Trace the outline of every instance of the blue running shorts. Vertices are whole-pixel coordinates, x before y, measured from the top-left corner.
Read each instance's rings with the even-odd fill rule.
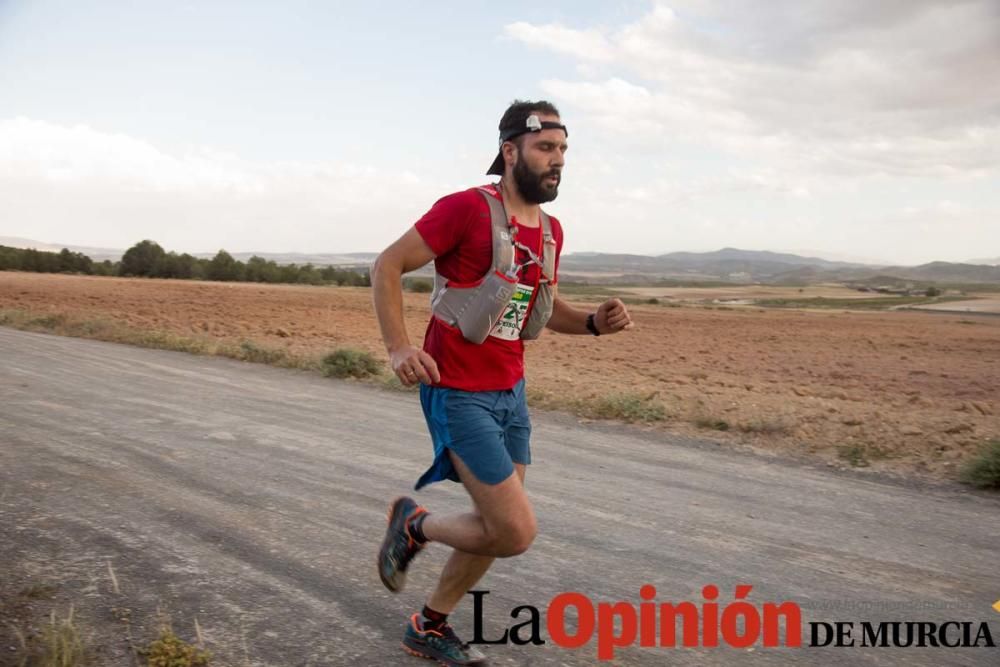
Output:
[[[459,482],[459,477],[446,451],[453,450],[479,481],[492,485],[502,482],[514,472],[514,463],[530,464],[530,441],[531,426],[525,396],[525,382],[523,378],[512,389],[501,391],[470,392],[447,388],[421,385],[420,390],[421,403],[434,446],[434,461],[430,468],[420,477],[415,486],[417,490],[429,484],[446,479]]]

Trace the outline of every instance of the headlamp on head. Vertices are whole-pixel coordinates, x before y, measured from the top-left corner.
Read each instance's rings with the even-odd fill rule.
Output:
[[[531,132],[539,132],[544,129],[560,129],[568,136],[568,131],[563,124],[552,121],[543,121],[535,114],[531,114],[525,120],[523,126],[517,127],[512,127],[501,131],[499,138],[499,145],[502,146],[504,142],[509,141],[521,135]],[[502,153],[499,152],[486,174],[497,175],[503,175],[504,171],[504,162]]]
[[[544,129],[562,129],[568,138],[568,131],[563,124],[551,121],[541,121],[537,115],[533,114],[526,118],[523,127],[515,127],[504,130],[500,133],[499,144],[501,144],[523,134],[531,132],[538,132]]]

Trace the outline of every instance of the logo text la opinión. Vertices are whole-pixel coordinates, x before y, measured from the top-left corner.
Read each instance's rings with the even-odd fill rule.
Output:
[[[552,598],[544,611],[546,629],[550,640],[562,648],[579,649],[596,640],[596,653],[600,660],[614,659],[616,649],[637,645],[642,648],[715,647],[725,645],[735,648],[745,648],[760,643],[764,648],[801,647],[803,624],[799,605],[794,602],[765,602],[758,608],[746,600],[752,590],[751,585],[737,585],[732,602],[720,606],[718,587],[710,584],[702,588],[703,602],[655,602],[656,588],[647,584],[640,589],[640,603],[623,601],[594,603],[588,596],[575,592],[561,593]],[[809,622],[809,647],[945,647],[995,647],[988,623],[952,621],[943,623],[909,621],[859,622],[860,632],[855,633],[855,622]],[[541,637],[542,611],[531,605],[520,605],[510,611],[511,619],[521,621],[506,628],[498,638],[484,637],[484,608],[487,590],[473,590],[474,624],[472,644],[492,644],[541,645],[547,642]]]
[[[718,603],[719,588],[710,584],[701,589],[704,600],[700,605],[690,601],[656,603],[656,588],[648,584],[641,587],[639,605],[624,601],[595,603],[587,596],[577,592],[560,593],[551,600],[545,610],[546,628],[553,643],[565,648],[581,648],[596,638],[598,659],[612,660],[616,649],[633,645],[637,642],[640,647],[715,647],[723,643],[736,648],[750,647],[762,639],[764,647],[801,647],[802,626],[800,606],[793,602],[765,602],[760,609],[745,600],[753,589],[750,585],[736,585],[734,601],[723,606]],[[471,644],[544,644],[541,634],[541,612],[533,605],[521,605],[511,611],[511,619],[527,618],[505,630],[500,638],[488,639],[483,636],[483,600],[490,591],[474,590],[469,592],[474,598],[474,635]],[[569,613],[576,617],[575,630],[566,627]],[[677,631],[678,620],[682,628],[679,638]],[[784,641],[779,640],[784,627]]]

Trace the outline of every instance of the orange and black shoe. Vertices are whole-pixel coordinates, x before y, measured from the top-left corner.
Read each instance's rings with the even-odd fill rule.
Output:
[[[389,509],[387,531],[378,555],[378,567],[380,579],[387,589],[393,592],[399,592],[405,584],[406,572],[409,563],[424,546],[411,536],[408,522],[418,515],[426,513],[426,510],[409,497],[400,497],[393,502]]]
[[[447,667],[458,667],[483,666],[487,664],[486,656],[477,649],[461,641],[447,623],[438,630],[424,630],[421,625],[420,613],[412,615],[407,625],[403,640],[403,647],[410,655],[435,660]]]

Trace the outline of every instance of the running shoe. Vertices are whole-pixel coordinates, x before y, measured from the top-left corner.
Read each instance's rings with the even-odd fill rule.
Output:
[[[427,511],[408,496],[395,499],[389,509],[387,531],[378,555],[378,567],[380,579],[387,589],[393,592],[399,592],[405,584],[407,566],[425,545],[416,542],[410,535],[408,528],[408,520]]]
[[[487,664],[486,657],[481,651],[463,642],[459,639],[450,625],[446,624],[439,630],[422,630],[419,613],[413,615],[407,624],[403,640],[403,647],[410,655],[438,661],[442,665],[453,667],[483,666]]]

